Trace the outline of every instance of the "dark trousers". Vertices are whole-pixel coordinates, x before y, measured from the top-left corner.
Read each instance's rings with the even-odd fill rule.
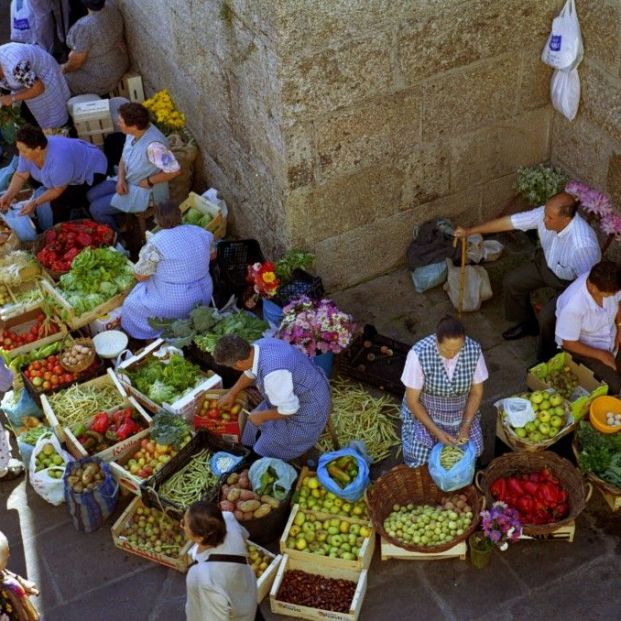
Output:
[[[72,219],[72,211],[77,210],[82,210],[83,214],[76,214],[80,217],[90,218],[88,210],[89,204],[86,195],[91,188],[105,180],[105,174],[95,173],[94,177],[93,184],[69,185],[65,190],[58,198],[51,202],[51,205],[54,217],[54,224]]]
[[[616,370],[602,363],[601,361],[588,357],[579,356],[573,353],[571,354],[575,362],[583,364],[593,371],[596,378],[607,383],[609,388],[608,394],[613,395],[618,395],[621,391],[621,350],[616,357]]]
[[[507,320],[518,323],[538,321],[540,332],[537,356],[539,360],[545,360],[552,356],[556,350],[554,337],[556,301],[560,294],[572,281],[558,278],[548,267],[542,249],[537,249],[533,260],[527,262],[506,274],[503,283],[503,289],[505,316]],[[534,290],[545,287],[549,287],[555,290],[555,295],[541,310],[537,319],[531,304],[530,295]]]

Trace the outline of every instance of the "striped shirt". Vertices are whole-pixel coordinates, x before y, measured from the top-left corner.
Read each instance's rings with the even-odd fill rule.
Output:
[[[518,213],[511,216],[512,228],[524,231],[537,229],[542,248],[549,268],[557,277],[563,280],[573,280],[578,276],[587,272],[601,259],[600,247],[595,233],[588,223],[577,214],[572,219],[570,223],[560,232],[548,230],[544,224],[544,206],[532,210]]]

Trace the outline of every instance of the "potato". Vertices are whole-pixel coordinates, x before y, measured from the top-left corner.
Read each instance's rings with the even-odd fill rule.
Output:
[[[223,499],[224,498],[226,498],[230,490],[231,489],[229,485],[225,484],[226,485],[223,485],[221,489]]]
[[[238,510],[235,510],[234,513],[235,518],[239,521],[241,521],[244,519],[244,515],[242,511]]]
[[[241,491],[243,491],[238,488],[232,488],[227,495],[226,499],[231,502],[236,502],[239,498],[240,500]]]
[[[253,516],[254,514],[254,518],[260,518],[264,517],[270,513],[272,509],[272,507],[268,504],[266,503],[261,505],[258,509],[254,511]]]
[[[241,502],[238,506],[244,513],[256,511],[262,504],[257,500],[249,500]]]
[[[234,503],[227,500],[225,500],[220,502],[220,509],[223,511],[233,512],[235,511],[235,507]]]
[[[262,503],[267,504],[273,509],[278,508],[280,502],[276,499],[271,496],[267,495],[263,495],[260,499]]]
[[[239,477],[238,483],[239,487],[243,489],[250,489],[250,485],[248,477],[243,475]]]
[[[84,488],[82,484],[80,483],[79,483],[74,486],[73,487],[73,491],[77,493],[82,493],[84,492]]]
[[[254,518],[254,516],[253,512],[244,512],[243,517],[244,515],[243,520],[245,521],[250,520]]]
[[[231,473],[228,477],[226,481],[228,485],[233,485],[237,483],[240,477],[239,473]]]
[[[246,489],[242,489],[239,498],[242,500],[256,500],[258,497],[256,493]]]

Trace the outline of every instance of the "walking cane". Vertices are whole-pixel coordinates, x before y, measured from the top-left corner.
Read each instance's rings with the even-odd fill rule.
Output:
[[[458,307],[458,317],[461,318],[463,309],[463,304],[465,289],[465,277],[466,255],[466,238],[461,238],[461,256],[460,279],[460,285]],[[458,238],[455,237],[453,243],[454,248],[457,246]]]

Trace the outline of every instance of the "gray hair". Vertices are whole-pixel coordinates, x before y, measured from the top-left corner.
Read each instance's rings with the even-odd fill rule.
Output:
[[[232,367],[237,363],[248,358],[253,347],[244,339],[236,335],[225,335],[219,340],[214,349],[212,354],[214,359],[217,364]]]

